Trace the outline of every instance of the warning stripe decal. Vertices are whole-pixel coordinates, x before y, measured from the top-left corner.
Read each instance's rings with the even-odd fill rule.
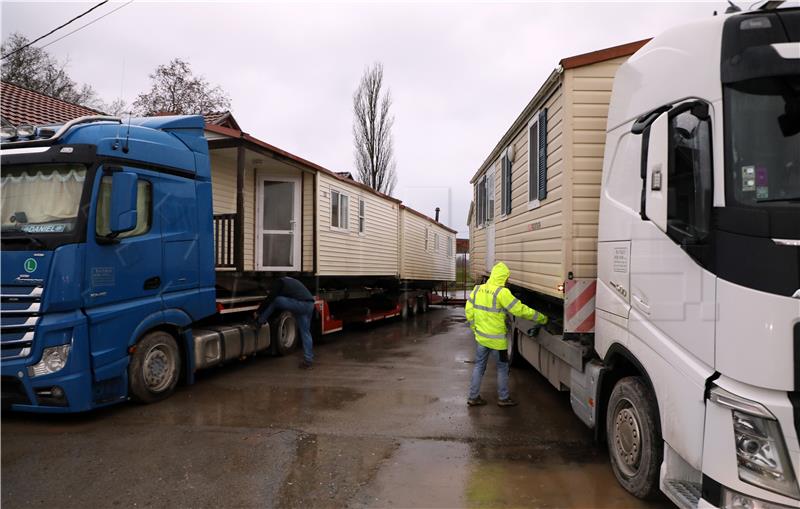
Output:
[[[566,292],[565,297],[565,332],[576,332],[585,333],[594,331],[595,317],[595,308],[596,280],[592,279],[584,279],[580,280],[570,280],[566,282],[565,287]]]

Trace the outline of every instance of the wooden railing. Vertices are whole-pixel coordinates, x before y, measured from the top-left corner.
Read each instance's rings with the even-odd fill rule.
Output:
[[[235,233],[236,219],[237,215],[234,212],[229,214],[215,214],[213,217],[214,231],[215,263],[217,268],[236,268],[236,237]]]

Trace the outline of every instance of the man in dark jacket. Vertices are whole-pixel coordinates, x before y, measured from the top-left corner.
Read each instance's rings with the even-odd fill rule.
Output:
[[[257,323],[260,327],[267,323],[273,312],[278,311],[288,311],[293,314],[297,322],[301,337],[304,354],[304,359],[299,367],[305,369],[310,369],[313,363],[312,340],[310,331],[315,299],[302,283],[290,277],[282,277],[274,280],[271,285],[267,297],[261,304],[254,314]]]

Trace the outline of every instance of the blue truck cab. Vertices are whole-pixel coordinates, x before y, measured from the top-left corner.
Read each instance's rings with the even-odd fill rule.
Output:
[[[196,365],[191,325],[216,312],[210,164],[202,116],[166,116],[121,120],[109,117],[85,117],[60,126],[33,128],[4,142],[0,151],[2,179],[2,300],[0,328],[2,400],[13,409],[46,412],[74,412],[88,410],[131,398],[149,403],[170,394],[180,378],[190,382]]]

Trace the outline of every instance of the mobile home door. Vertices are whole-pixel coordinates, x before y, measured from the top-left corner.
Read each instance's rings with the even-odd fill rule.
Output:
[[[277,271],[300,271],[300,218],[301,202],[300,193],[301,183],[299,177],[260,176],[257,185],[257,206],[256,264],[258,270]]]

